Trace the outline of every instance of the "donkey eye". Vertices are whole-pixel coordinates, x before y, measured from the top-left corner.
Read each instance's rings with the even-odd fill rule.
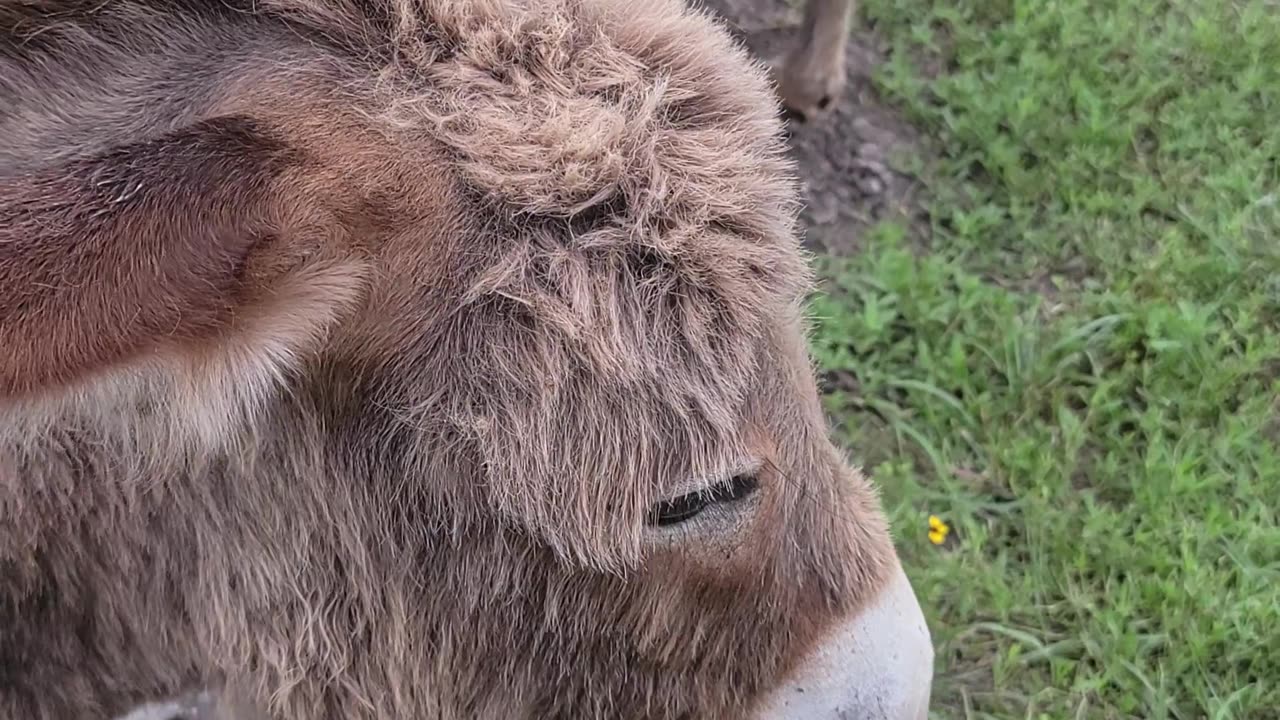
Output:
[[[738,501],[747,497],[758,489],[758,478],[753,474],[743,474],[735,476],[727,481],[694,493],[683,495],[671,500],[659,502],[650,509],[647,520],[648,524],[660,527],[666,527],[684,522],[696,516],[715,503]]]

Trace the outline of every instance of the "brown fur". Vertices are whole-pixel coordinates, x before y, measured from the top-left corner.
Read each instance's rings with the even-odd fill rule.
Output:
[[[0,719],[98,719],[196,686],[218,685],[281,718],[742,718],[832,624],[856,611],[881,585],[894,555],[874,492],[827,441],[799,315],[809,280],[792,224],[796,192],[764,74],[710,19],[665,0],[243,0],[0,0],[0,211],[0,668]],[[644,524],[651,506],[756,464],[762,489],[741,509],[665,532]]]

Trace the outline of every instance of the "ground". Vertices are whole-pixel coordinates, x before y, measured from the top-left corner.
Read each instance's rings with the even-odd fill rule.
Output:
[[[863,0],[853,32],[850,62],[855,79],[844,103],[821,122],[796,128],[792,140],[808,186],[809,243],[820,252],[823,288],[813,301],[815,355],[823,368],[836,431],[881,489],[902,555],[932,625],[938,650],[933,718],[1280,718],[1280,204],[1280,134],[1272,129],[1280,103],[1280,18],[1273,0]],[[712,0],[762,55],[775,54],[791,37],[800,12],[778,0]]]

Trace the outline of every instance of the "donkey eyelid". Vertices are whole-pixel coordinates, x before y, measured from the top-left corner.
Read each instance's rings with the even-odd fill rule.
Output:
[[[672,501],[687,495],[694,495],[701,492],[707,492],[735,477],[747,475],[758,476],[763,470],[766,463],[762,460],[752,459],[730,465],[726,471],[712,475],[705,475],[687,479],[665,490],[670,494],[654,502]]]
[[[745,499],[756,492],[759,487],[759,479],[756,472],[736,473],[727,480],[706,488],[655,504],[650,510],[646,520],[648,525],[665,528],[681,524],[692,519],[716,505],[734,503]]]

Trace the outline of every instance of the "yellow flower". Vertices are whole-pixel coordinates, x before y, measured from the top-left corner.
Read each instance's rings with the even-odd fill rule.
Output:
[[[929,540],[935,545],[939,545],[943,544],[951,528],[936,515],[930,515],[928,521],[930,529],[928,533]]]

